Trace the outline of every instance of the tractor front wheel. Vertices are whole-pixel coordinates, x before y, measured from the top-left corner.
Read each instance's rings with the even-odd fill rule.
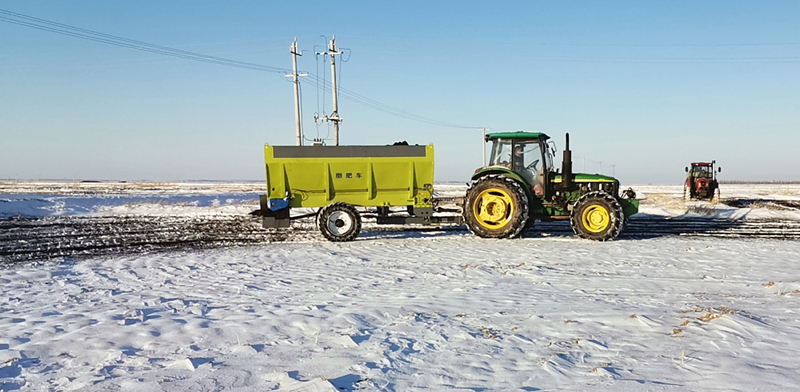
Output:
[[[359,235],[361,228],[361,218],[359,213],[352,205],[341,202],[336,202],[330,204],[322,209],[317,216],[317,226],[325,238],[334,242],[339,242],[352,241]]]
[[[581,196],[575,203],[572,210],[570,218],[572,229],[581,238],[599,241],[605,241],[612,240],[620,234],[624,226],[624,217],[621,205],[612,195],[602,191],[594,191]]]
[[[479,237],[488,238],[511,238],[518,237],[526,227],[529,219],[529,209],[527,196],[521,185],[514,179],[500,175],[488,175],[473,182],[467,190],[463,211],[464,219],[470,231]]]

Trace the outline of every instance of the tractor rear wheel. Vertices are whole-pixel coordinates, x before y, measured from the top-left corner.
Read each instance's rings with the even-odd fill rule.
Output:
[[[317,226],[325,238],[334,242],[339,242],[352,241],[359,235],[361,228],[361,218],[359,213],[352,205],[341,202],[335,202],[321,209],[317,216]]]
[[[473,182],[467,190],[463,211],[464,219],[470,231],[481,238],[511,238],[518,237],[526,226],[529,219],[529,209],[527,196],[521,185],[512,178],[500,175],[487,175]]]
[[[612,240],[620,234],[624,226],[624,222],[625,218],[621,206],[614,196],[602,191],[594,191],[581,196],[575,203],[571,213],[570,220],[573,231],[581,238],[599,241],[605,241]]]
[[[533,217],[529,217],[527,222],[525,226],[520,233],[520,237],[524,237],[529,230],[534,226],[535,220]]]

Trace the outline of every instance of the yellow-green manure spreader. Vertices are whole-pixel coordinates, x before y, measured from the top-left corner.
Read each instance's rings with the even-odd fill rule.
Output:
[[[265,146],[267,194],[261,196],[261,213],[264,228],[290,227],[291,219],[316,216],[318,229],[330,241],[350,241],[357,237],[361,229],[361,216],[375,217],[378,224],[414,224],[433,225],[465,223],[472,233],[485,238],[515,238],[527,231],[535,221],[570,220],[574,233],[583,238],[602,241],[614,239],[622,232],[630,216],[638,212],[639,203],[633,190],[620,191],[620,183],[616,178],[595,174],[573,173],[568,134],[561,172],[553,167],[555,148],[545,133],[509,132],[486,135],[486,142],[492,142],[489,164],[476,170],[462,203],[461,215],[452,215],[453,209],[439,207],[433,193],[433,174],[434,168],[433,145],[423,146],[396,145],[390,146]],[[291,208],[316,208],[316,213],[292,215]]]
[[[290,219],[316,215],[318,228],[326,238],[332,241],[351,241],[360,234],[362,214],[366,212],[371,217],[375,217],[378,224],[421,224],[426,225],[451,223],[462,224],[461,216],[451,214],[436,214],[445,211],[436,206],[433,195],[434,161],[433,145],[421,146],[400,145],[386,146],[275,146],[265,145],[267,195],[261,195],[261,212],[264,227],[289,227]],[[295,216],[289,215],[292,208],[318,208],[317,213]]]

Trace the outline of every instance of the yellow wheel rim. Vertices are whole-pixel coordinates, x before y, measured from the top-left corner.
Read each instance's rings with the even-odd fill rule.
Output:
[[[595,233],[601,232],[607,229],[610,223],[610,216],[607,209],[605,207],[598,205],[590,205],[582,212],[582,218],[583,226],[589,231]]]
[[[503,227],[510,221],[514,211],[513,201],[509,194],[505,191],[497,188],[490,188],[483,191],[478,195],[473,204],[473,216],[477,217],[478,223],[483,226],[490,229],[497,229]]]

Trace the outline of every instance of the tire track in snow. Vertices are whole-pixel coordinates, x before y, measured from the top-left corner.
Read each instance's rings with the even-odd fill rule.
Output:
[[[290,230],[268,230],[261,227],[259,217],[230,215],[185,216],[177,215],[158,216],[136,215],[132,216],[83,216],[32,218],[13,218],[0,220],[0,262],[12,263],[24,261],[36,261],[64,257],[81,257],[101,255],[216,248],[279,242],[325,241],[308,219],[294,224]],[[652,238],[677,235],[731,238],[766,238],[796,240],[800,239],[800,221],[771,219],[744,219],[736,220],[696,217],[671,218],[652,216],[631,218],[620,238],[625,239]],[[366,221],[360,240],[399,238],[416,238],[434,235],[443,236],[467,234],[464,226],[427,227],[423,226],[380,226]],[[574,236],[568,222],[537,222],[524,237]]]
[[[120,254],[212,248],[281,241],[302,241],[308,237],[309,231],[301,226],[288,231],[262,230],[256,217],[221,215],[217,216],[144,216],[16,218],[0,220],[0,261],[13,262],[46,260],[52,258],[94,256],[108,254]]]

